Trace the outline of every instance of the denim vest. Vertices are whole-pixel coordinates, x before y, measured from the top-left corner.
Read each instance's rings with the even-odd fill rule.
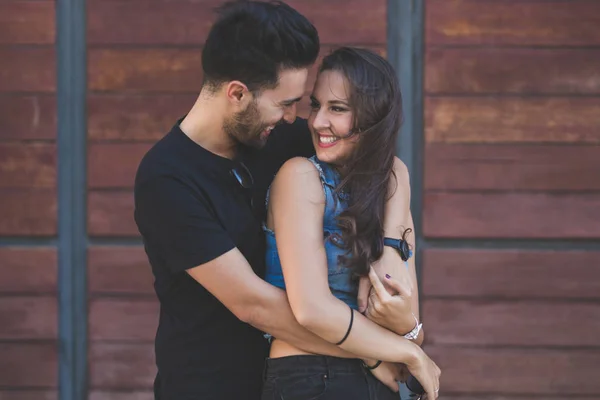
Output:
[[[332,167],[313,156],[309,159],[315,166],[319,172],[325,196],[325,206],[323,222],[323,239],[327,257],[328,279],[329,286],[333,295],[354,309],[358,309],[357,301],[358,281],[351,279],[351,270],[343,266],[339,258],[347,254],[342,248],[341,230],[337,225],[336,217],[347,207],[347,198],[344,194],[336,195],[335,188],[339,182],[340,176]],[[278,254],[274,232],[265,226],[266,238],[266,281],[279,288],[286,289],[280,259]]]

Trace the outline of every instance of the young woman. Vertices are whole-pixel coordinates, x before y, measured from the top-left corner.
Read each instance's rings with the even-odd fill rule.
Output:
[[[311,113],[308,121],[317,155],[311,159],[295,158],[285,163],[276,176],[268,195],[267,236],[267,281],[286,290],[292,310],[299,323],[317,335],[358,357],[345,359],[305,353],[285,342],[274,338],[267,363],[262,400],[396,399],[398,395],[372,376],[396,363],[401,363],[421,382],[430,399],[437,398],[440,370],[419,347],[394,329],[394,322],[408,315],[416,326],[409,338],[417,337],[420,324],[400,297],[389,294],[369,266],[381,257],[384,247],[383,223],[385,203],[394,190],[409,190],[405,169],[394,156],[397,135],[401,122],[401,94],[394,70],[385,59],[367,50],[341,47],[323,60],[311,98]],[[366,317],[357,311],[358,278],[368,276],[373,284]],[[386,276],[389,290],[400,289],[392,277]],[[400,232],[397,238],[404,238],[408,231]]]

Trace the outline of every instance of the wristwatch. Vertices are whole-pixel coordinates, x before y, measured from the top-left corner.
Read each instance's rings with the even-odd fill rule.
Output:
[[[403,335],[405,339],[413,340],[417,339],[422,328],[422,323],[419,323],[419,322],[417,318],[413,313],[413,316],[415,320],[416,326],[411,331],[404,335]]]
[[[411,251],[408,242],[404,240],[384,237],[384,246],[388,246],[396,249],[399,253],[403,261],[407,261],[411,255]]]

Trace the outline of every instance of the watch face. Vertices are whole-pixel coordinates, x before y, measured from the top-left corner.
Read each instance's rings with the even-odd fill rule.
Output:
[[[399,247],[398,251],[399,250],[401,257],[402,261],[406,261],[409,259],[410,255],[410,249],[407,241],[401,240],[400,239]]]

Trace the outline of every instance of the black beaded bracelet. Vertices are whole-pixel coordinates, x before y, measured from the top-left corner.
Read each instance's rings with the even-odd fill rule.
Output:
[[[364,367],[368,369],[369,370],[373,370],[380,366],[382,362],[380,359],[374,366],[369,366],[365,363],[363,362]]]
[[[345,335],[342,339],[342,340],[334,344],[338,346],[345,342],[349,335],[353,324],[354,315],[354,311],[353,309],[349,307],[351,311],[351,316],[349,326]]]

